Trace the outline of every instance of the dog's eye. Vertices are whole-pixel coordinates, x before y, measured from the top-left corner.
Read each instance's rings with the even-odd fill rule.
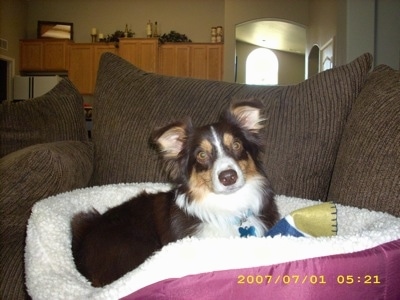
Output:
[[[234,151],[238,151],[241,150],[242,146],[240,142],[239,141],[235,141],[234,143],[233,141],[232,148]]]
[[[200,162],[204,162],[207,158],[208,156],[206,152],[204,151],[199,151],[197,155],[197,160]]]

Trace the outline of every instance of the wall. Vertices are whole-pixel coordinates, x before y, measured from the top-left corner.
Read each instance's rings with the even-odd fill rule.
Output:
[[[225,30],[224,65],[224,81],[234,82],[235,58],[235,47],[236,43],[235,34],[235,25],[248,21],[257,19],[272,18],[288,21],[301,25],[308,25],[308,0],[253,0],[249,1],[237,0],[225,0],[225,19],[224,26]]]
[[[25,21],[27,14],[26,0],[0,0],[0,37],[8,41],[8,51],[0,49],[0,55],[13,59],[15,62],[14,70],[18,73],[19,67],[19,39],[25,35]]]
[[[314,73],[308,70],[309,62],[309,55],[313,46],[323,47],[329,40],[336,37],[337,9],[337,0],[310,0],[309,5],[309,23],[307,29],[307,37],[306,54],[305,58],[306,62],[306,77],[308,78]],[[320,62],[310,62],[316,64],[317,63],[317,69]],[[335,60],[334,62],[335,66],[336,64]]]
[[[386,64],[395,69],[400,69],[400,0],[338,0],[337,39],[337,61],[338,65],[346,63],[352,60],[363,53],[368,52],[374,55],[374,65]]]
[[[36,38],[37,20],[70,22],[74,23],[74,42],[91,42],[90,32],[93,27],[97,28],[99,33],[111,34],[118,30],[124,30],[126,24],[136,33],[136,37],[146,37],[146,24],[149,20],[158,22],[158,28],[161,33],[167,33],[173,30],[185,34],[194,42],[210,42],[211,26],[223,25],[224,15],[224,0],[196,0],[192,1],[182,0],[167,1],[163,0],[120,0],[116,1],[104,0],[50,0],[29,0],[28,7],[27,38]]]
[[[274,50],[271,49],[277,56],[279,64],[278,83],[280,85],[284,85],[295,84],[300,82],[304,80],[304,63],[305,59],[304,55],[297,54]],[[237,78],[236,82],[241,83],[245,83],[246,71],[246,60],[249,53],[259,47],[254,45],[238,41],[237,41],[236,45],[237,65]]]
[[[376,9],[376,28],[377,26],[375,44],[375,64],[386,64],[391,66],[392,68],[400,70],[400,0],[381,0],[377,2]]]

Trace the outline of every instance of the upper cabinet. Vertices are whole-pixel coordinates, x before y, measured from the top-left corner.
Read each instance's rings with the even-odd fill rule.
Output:
[[[157,38],[148,38],[144,39],[132,38],[122,38],[119,42],[119,55],[139,68],[145,71],[150,72],[156,73],[158,70],[158,50],[159,46]]]
[[[192,64],[191,77],[196,78],[203,79],[218,80],[222,80],[223,72],[223,48],[221,44],[194,44],[192,48],[191,57]]]
[[[190,45],[185,43],[186,44],[178,43],[168,43],[160,46],[159,61],[159,73],[165,75],[181,77],[190,77]]]
[[[121,38],[118,49],[113,43],[75,43],[68,40],[47,40],[43,39],[31,40],[22,40],[20,46],[21,59],[20,64],[20,72],[36,72],[67,71],[69,78],[82,94],[93,94],[101,55],[105,52],[111,52],[120,56],[146,72],[156,73],[173,76],[217,80],[223,80],[223,44],[201,43],[168,43],[160,45],[157,38]]]
[[[168,43],[160,46],[159,67],[159,73],[166,75],[182,77],[189,77],[201,79],[222,80],[223,74],[223,44],[195,43],[189,43],[185,44],[177,43]]]
[[[66,71],[68,63],[67,49],[70,42],[69,40],[41,40],[22,40],[20,43],[20,67],[21,71]]]
[[[69,60],[68,77],[75,86],[80,92],[82,94],[89,94],[93,93],[94,87],[94,53],[93,49],[92,44],[78,44],[70,45],[69,50]]]
[[[92,43],[77,43],[69,45],[69,57],[68,76],[71,81],[77,88],[81,94],[93,94],[95,86],[99,62],[102,54],[108,52],[117,53],[117,50],[114,44]]]

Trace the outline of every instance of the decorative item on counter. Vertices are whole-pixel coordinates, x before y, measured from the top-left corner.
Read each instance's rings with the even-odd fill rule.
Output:
[[[99,33],[98,36],[98,38],[99,42],[103,42],[105,39],[103,33]]]
[[[211,42],[214,43],[219,43],[223,42],[223,31],[222,26],[211,27]]]
[[[211,41],[212,43],[216,43],[217,29],[216,27],[212,27],[211,30]]]
[[[124,37],[128,37],[128,32],[129,32],[128,28],[128,24],[126,24],[124,33]]]
[[[219,43],[223,42],[223,30],[222,26],[217,26],[216,31],[216,42]]]
[[[92,28],[91,31],[91,37],[92,43],[96,42],[97,36],[97,30],[96,28]]]
[[[149,20],[146,26],[146,32],[147,38],[151,38],[152,36],[152,23],[149,21],[151,20]]]
[[[116,49],[117,48],[119,47],[118,43],[120,38],[125,38],[125,32],[120,30],[118,30],[114,32],[116,33],[110,34],[108,34],[102,41],[107,43],[112,42],[116,43],[115,44]],[[128,29],[127,36],[129,38],[131,38],[135,36],[135,32],[134,32],[130,29]]]
[[[159,37],[158,30],[158,24],[156,20],[153,27],[153,31],[152,36],[155,37]]]
[[[169,31],[171,32],[167,34],[163,34],[159,39],[160,43],[175,42],[192,42],[192,40],[188,38],[185,34],[181,34],[175,31]]]

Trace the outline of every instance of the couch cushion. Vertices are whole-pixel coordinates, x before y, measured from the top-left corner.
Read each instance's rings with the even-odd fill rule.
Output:
[[[378,66],[370,75],[364,87],[355,103],[344,131],[332,179],[329,195],[329,199],[335,202],[377,210],[385,211],[400,217],[400,71],[396,71],[386,66]]]
[[[92,135],[95,146],[95,170],[92,184],[96,185],[122,182],[165,181],[156,157],[156,153],[148,146],[148,139],[153,128],[190,115],[195,125],[202,125],[216,121],[222,110],[226,109],[231,101],[252,98],[257,98],[264,103],[266,120],[266,149],[264,158],[269,176],[277,193],[312,199],[326,199],[330,180],[342,130],[353,103],[363,84],[371,65],[371,55],[365,54],[349,64],[320,74],[300,84],[291,86],[249,86],[240,84],[184,78],[178,78],[146,73],[111,53],[105,53],[101,59],[96,85],[93,116],[94,123]]]
[[[93,148],[90,142],[72,141],[60,141],[50,143],[33,145],[8,154],[0,159],[0,180],[1,184],[0,195],[0,213],[1,217],[0,224],[0,244],[2,259],[2,269],[0,277],[0,299],[24,299],[24,268],[23,262],[25,234],[27,222],[33,205],[37,200],[74,189],[87,186],[92,172],[92,166]]]
[[[66,140],[78,140],[87,141],[87,135],[83,111],[83,98],[68,79],[62,79],[54,88],[44,95],[34,99],[20,102],[3,102],[0,106],[0,158],[12,152],[31,145],[55,141]]]

